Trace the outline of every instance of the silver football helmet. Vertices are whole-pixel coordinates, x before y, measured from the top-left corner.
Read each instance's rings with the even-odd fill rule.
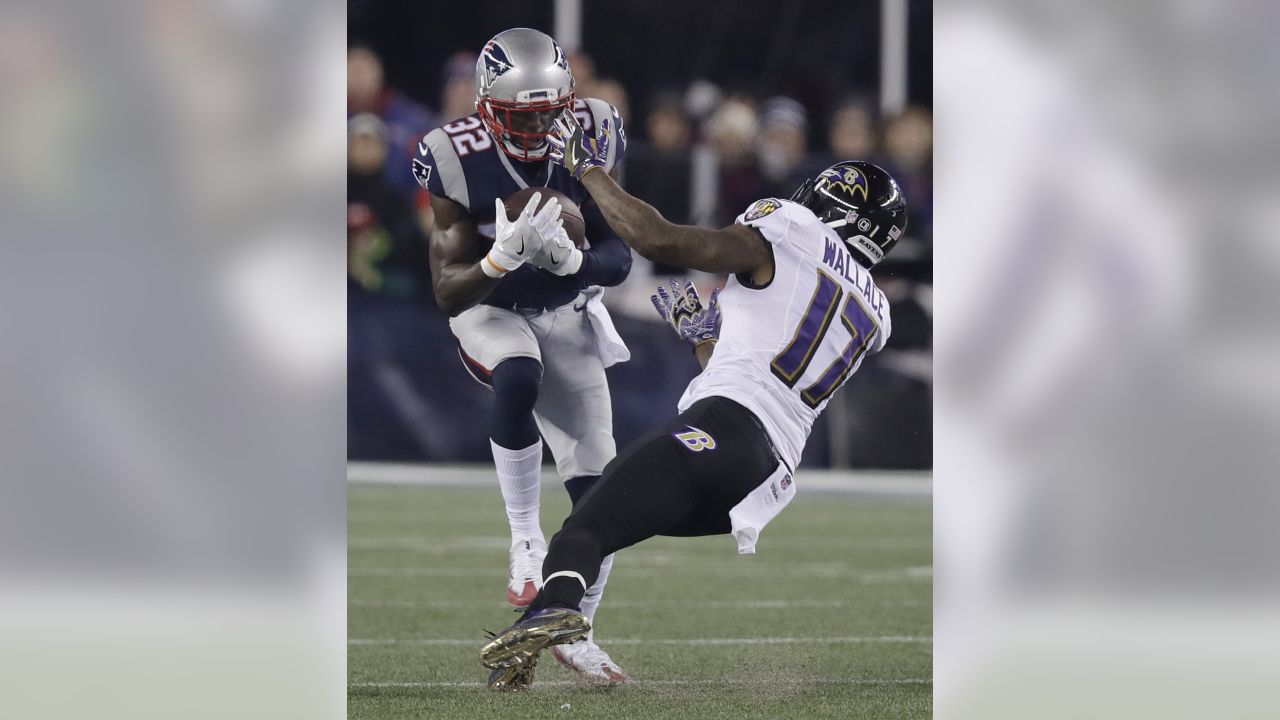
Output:
[[[476,106],[483,123],[505,153],[522,161],[539,160],[546,157],[553,120],[574,101],[574,81],[564,50],[548,35],[530,28],[513,28],[500,33],[487,42],[476,63]]]

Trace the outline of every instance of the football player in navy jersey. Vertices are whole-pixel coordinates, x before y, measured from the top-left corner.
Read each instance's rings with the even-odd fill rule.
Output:
[[[631,268],[630,250],[609,226],[579,180],[548,158],[548,139],[555,117],[568,108],[591,130],[610,127],[611,148],[605,169],[614,174],[627,143],[617,111],[603,100],[574,98],[574,82],[564,51],[552,38],[536,30],[520,27],[497,34],[483,47],[476,65],[476,113],[431,131],[421,142],[411,168],[419,183],[430,192],[435,224],[430,247],[430,264],[436,302],[449,316],[462,361],[470,373],[496,393],[490,427],[491,446],[512,535],[507,598],[515,606],[528,606],[542,585],[541,568],[547,546],[538,521],[543,438],[546,442],[575,505],[616,453],[605,367],[629,357],[600,302],[600,287],[620,285]],[[588,245],[578,250],[559,223],[559,204],[552,198],[539,210],[536,195],[513,222],[503,209],[503,199],[529,187],[546,187],[562,192],[582,207]],[[555,657],[594,685],[625,683],[628,677],[589,637],[587,642],[558,649]],[[614,559],[610,554],[601,564],[598,578],[582,601],[583,612],[593,617]],[[491,678],[498,685],[513,679]]]

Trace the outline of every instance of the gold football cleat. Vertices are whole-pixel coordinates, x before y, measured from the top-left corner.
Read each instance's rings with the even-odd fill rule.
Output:
[[[546,608],[520,621],[498,634],[481,649],[481,663],[492,669],[510,668],[525,663],[549,646],[571,643],[584,638],[591,629],[590,621],[580,611],[564,608]]]
[[[538,658],[535,654],[525,662],[509,667],[494,669],[489,675],[488,685],[490,689],[506,691],[520,691],[527,690],[531,687]]]

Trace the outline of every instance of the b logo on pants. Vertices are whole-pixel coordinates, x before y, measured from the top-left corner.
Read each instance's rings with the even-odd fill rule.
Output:
[[[689,432],[674,433],[673,436],[685,445],[687,449],[693,452],[700,452],[704,450],[714,450],[716,447],[716,440],[703,431],[691,426],[686,426]]]

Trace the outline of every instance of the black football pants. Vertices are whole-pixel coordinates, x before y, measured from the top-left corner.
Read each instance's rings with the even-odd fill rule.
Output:
[[[574,506],[573,511],[552,539],[543,566],[543,579],[559,571],[573,571],[583,578],[560,576],[548,580],[528,612],[552,605],[577,608],[586,589],[594,583],[603,557],[656,535],[697,536],[730,533],[729,511],[776,471],[780,462],[760,421],[742,405],[722,397],[705,398],[631,444],[606,466],[601,477]]]

